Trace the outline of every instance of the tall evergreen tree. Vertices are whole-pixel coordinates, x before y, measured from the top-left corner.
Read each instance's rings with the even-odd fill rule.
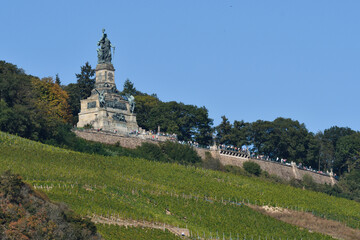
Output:
[[[60,86],[61,84],[61,82],[58,74],[56,74],[55,83]]]
[[[216,138],[216,142],[219,144],[224,144],[229,145],[227,144],[232,144],[231,137],[232,130],[232,126],[228,119],[227,119],[225,115],[220,118],[222,118],[222,122],[217,126],[215,127],[216,133],[217,131]]]
[[[137,90],[134,86],[134,82],[133,84],[128,78],[124,83],[123,87],[123,91],[119,94],[123,95],[127,95],[140,96],[149,95],[147,94]],[[156,97],[157,99],[156,93],[154,97]],[[152,95],[154,95],[153,93]]]
[[[90,96],[91,94],[92,89],[94,88],[95,82],[95,69],[92,69],[91,64],[90,66],[89,62],[86,62],[84,66],[81,66],[81,72],[80,74],[76,74],[77,82],[79,89],[79,91],[80,99],[84,99]]]

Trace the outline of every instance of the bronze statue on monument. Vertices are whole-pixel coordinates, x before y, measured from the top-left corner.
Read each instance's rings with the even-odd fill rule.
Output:
[[[98,58],[98,62],[99,64],[104,63],[111,63],[112,58],[111,49],[112,47],[113,49],[113,54],[115,51],[115,46],[112,45],[110,41],[107,37],[107,34],[105,33],[105,29],[102,29],[102,34],[103,32],[102,38],[99,40],[97,45],[101,47],[98,50],[97,48]]]

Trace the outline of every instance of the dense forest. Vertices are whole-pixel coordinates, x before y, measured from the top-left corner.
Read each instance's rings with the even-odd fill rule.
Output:
[[[347,127],[332,126],[325,130],[315,133],[310,132],[304,124],[292,119],[280,117],[272,121],[259,120],[254,122],[247,122],[236,120],[232,123],[224,115],[218,127],[214,125],[205,106],[200,107],[172,101],[164,102],[159,99],[156,94],[148,94],[137,90],[131,80],[126,80],[121,94],[131,94],[135,96],[138,125],[144,129],[156,131],[159,125],[162,132],[175,133],[180,141],[193,141],[203,145],[212,145],[214,140],[219,144],[233,145],[239,147],[246,146],[253,152],[273,158],[284,158],[323,171],[331,170],[340,177],[340,186],[344,192],[354,193],[360,196],[360,133]],[[64,141],[64,134],[70,130],[77,122],[77,115],[80,110],[80,100],[88,97],[95,82],[95,71],[88,62],[80,68],[80,73],[75,74],[76,82],[65,85],[61,85],[60,77],[56,74],[55,80],[51,77],[40,79],[34,76],[28,75],[20,67],[0,60],[0,130],[27,138],[48,143]]]

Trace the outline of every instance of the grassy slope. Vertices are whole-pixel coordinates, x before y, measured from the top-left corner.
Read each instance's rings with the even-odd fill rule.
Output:
[[[164,233],[162,230],[156,229],[136,227],[120,227],[112,225],[98,225],[97,228],[104,238],[108,240],[119,240],[117,239],[126,240],[140,239],[153,240],[180,240],[181,238],[176,236],[167,230]]]
[[[167,164],[125,157],[106,157],[84,154],[65,150],[45,145],[0,132],[0,171],[8,169],[23,176],[26,181],[44,189],[51,199],[65,202],[77,212],[84,215],[89,214],[118,215],[124,218],[143,219],[171,224],[175,226],[186,227],[196,234],[210,236],[222,235],[229,236],[244,235],[258,237],[291,238],[324,239],[329,237],[307,232],[260,214],[243,205],[231,204],[229,202],[249,201],[250,203],[272,205],[313,212],[319,215],[344,222],[353,227],[359,227],[360,213],[360,204],[356,202],[287,186],[267,183],[254,178],[241,177],[223,173],[172,164]],[[172,215],[166,215],[166,208],[170,211]]]

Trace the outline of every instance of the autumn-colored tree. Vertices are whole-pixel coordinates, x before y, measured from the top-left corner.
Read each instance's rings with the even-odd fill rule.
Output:
[[[69,105],[67,101],[68,95],[66,91],[62,90],[62,88],[54,82],[54,80],[50,77],[41,79],[35,78],[34,77],[32,82],[37,96],[37,104],[40,108],[44,110],[49,121],[57,121],[65,123],[69,122],[71,117]]]
[[[56,84],[52,78],[45,78],[41,79],[37,78],[33,78],[32,81],[33,88],[35,101],[35,106],[40,113],[41,117],[38,121],[42,127],[42,131],[40,133],[40,139],[50,139],[58,134],[58,128],[64,124],[70,123],[71,119],[70,107],[67,101],[68,97],[67,93],[57,84]]]

